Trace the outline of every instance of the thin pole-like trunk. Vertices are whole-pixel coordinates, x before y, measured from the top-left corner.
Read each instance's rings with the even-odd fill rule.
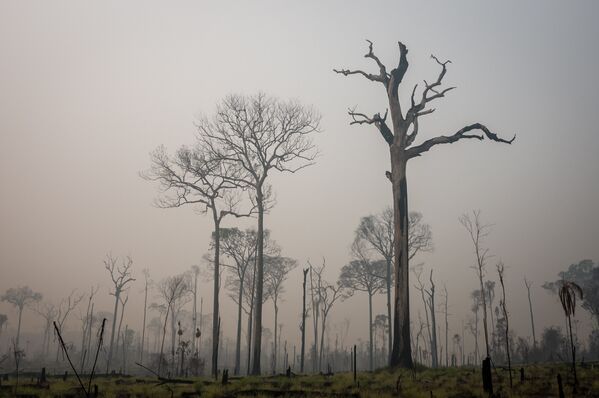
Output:
[[[369,370],[372,371],[374,370],[373,343],[373,332],[372,309],[372,296],[371,292],[368,292],[369,306]]]
[[[524,282],[527,289],[528,299],[529,303],[529,307],[531,323],[533,342],[533,348],[536,348],[537,343],[536,339],[535,328],[534,320],[532,303],[531,298],[531,294],[530,289],[531,285],[525,278]]]
[[[193,301],[192,318],[193,326],[192,333],[195,337],[195,335],[197,328],[197,285],[198,275],[197,268],[194,268],[194,278]],[[191,350],[192,356],[196,351],[196,338],[192,338],[192,343]]]
[[[125,306],[127,302],[128,298],[128,295],[124,301],[123,303],[122,301],[121,308],[121,314],[118,328],[117,332],[116,349],[117,354],[115,355],[118,355],[118,350],[120,338],[120,333],[123,319]]]
[[[91,341],[93,321],[94,307],[94,303],[92,303],[90,314],[88,321],[88,325],[87,329],[88,333],[87,340],[87,348],[86,352],[91,354]],[[82,364],[82,368],[85,367],[87,360]]]
[[[142,332],[141,342],[140,355],[140,363],[143,363],[143,357],[145,346],[145,339],[146,323],[147,307],[148,285],[147,279],[146,278],[145,285],[144,307],[143,319]]]
[[[114,306],[113,319],[111,327],[111,335],[107,360],[106,369],[106,373],[108,373],[110,369],[109,370],[112,357],[114,342],[114,338],[116,326],[116,322],[118,309],[118,305],[120,297],[120,291],[115,289],[115,302]]]
[[[279,334],[278,333],[278,308],[276,296],[275,295],[274,304],[274,331],[273,354],[273,365],[272,363],[273,374],[277,373],[276,372],[277,360],[278,338]]]
[[[212,205],[214,225],[214,273],[213,277],[214,281],[213,304],[212,352],[211,369],[211,374],[215,379],[218,375],[218,349],[219,329],[218,331],[219,313],[220,267],[220,230],[219,226],[220,220],[216,212],[216,207]]]
[[[243,276],[240,280],[238,299],[237,323],[236,340],[235,358],[234,375],[239,375],[240,371],[241,342],[241,335],[242,311],[243,290],[244,286],[244,279]]]
[[[445,366],[448,367],[449,365],[448,344],[448,294],[446,286],[444,289],[445,291],[445,339],[446,355]]]
[[[158,368],[157,374],[160,376],[161,374],[162,361],[163,359],[164,345],[166,333],[167,322],[170,309],[171,303],[168,303],[167,306],[164,322],[163,326],[163,330],[161,343]]]
[[[253,270],[252,287],[251,293],[250,308],[248,320],[248,328],[247,351],[247,374],[250,375],[251,373],[251,364],[252,352],[251,347],[253,328],[253,319],[255,299],[256,274],[256,267],[257,259],[255,259]]]
[[[15,346],[17,351],[21,350],[20,349],[19,342],[20,338],[21,326],[22,315],[24,307],[20,306],[22,307],[17,308],[19,309],[18,316],[18,323],[16,339]]]
[[[300,373],[304,373],[305,349],[305,337],[306,315],[306,281],[308,269],[303,269],[303,294],[302,317],[301,340],[301,348],[300,369]],[[295,353],[294,356],[295,358]]]
[[[261,348],[262,326],[262,317],[264,270],[263,252],[264,240],[264,203],[261,185],[256,188],[257,194],[258,220],[257,243],[257,264],[256,291],[256,297],[254,317],[254,330],[252,368],[251,375],[259,375],[261,372]]]
[[[408,241],[408,197],[406,171],[407,159],[404,159],[402,144],[393,144],[390,149],[392,170],[391,174],[393,197],[394,219],[394,273],[394,297],[393,344],[390,365],[412,368],[413,364],[411,352],[410,335],[409,276]]]
[[[318,303],[315,299],[315,289],[313,285],[312,267],[310,265],[310,284],[312,304],[313,322],[314,337],[314,341],[312,349],[312,364],[313,372],[316,373],[317,369],[317,365],[318,333],[318,324],[319,314]]]

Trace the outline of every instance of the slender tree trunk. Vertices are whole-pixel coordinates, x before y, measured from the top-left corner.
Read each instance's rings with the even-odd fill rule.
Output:
[[[438,368],[438,352],[437,337],[437,333],[436,318],[434,308],[434,292],[430,299],[430,303],[431,321],[432,325],[431,326],[432,331],[431,348],[431,359],[433,368]]]
[[[218,328],[219,318],[219,310],[220,270],[220,222],[219,215],[216,214],[216,207],[212,206],[213,211],[214,229],[214,273],[213,277],[214,281],[213,311],[212,344],[211,374],[215,379],[218,375],[218,346],[219,332]]]
[[[162,338],[160,350],[159,361],[157,374],[160,376],[161,374],[161,370],[163,358],[164,346],[168,316],[170,311],[171,303],[168,303],[164,321],[163,328]]]
[[[300,369],[300,373],[304,373],[305,353],[305,337],[306,315],[306,281],[308,269],[303,269],[303,296],[302,317],[301,340],[301,348]]]
[[[486,296],[484,286],[483,275],[483,271],[482,266],[483,268],[482,260],[480,256],[480,250],[477,243],[476,251],[478,264],[478,273],[481,291],[482,304],[483,310],[483,324],[485,341],[486,353],[486,357],[489,358],[490,356],[490,351],[488,331],[487,309]]]
[[[445,343],[446,351],[445,366],[448,367],[449,365],[448,344],[448,296],[446,286],[445,289]]]
[[[117,338],[115,347],[117,358],[118,358],[118,352],[120,337],[120,333],[123,319],[125,306],[128,299],[128,297],[127,297],[121,306],[121,312],[119,324],[117,332]],[[117,360],[118,363],[118,359]]]
[[[240,366],[241,344],[241,339],[242,307],[243,293],[244,283],[244,279],[243,276],[240,281],[238,300],[237,328],[236,337],[235,362],[234,371],[234,375],[239,375],[240,371]]]
[[[197,268],[194,268],[194,286],[193,293],[194,299],[193,297],[192,322],[193,324],[192,335],[195,336],[197,328],[197,283],[198,275]],[[191,354],[192,356],[196,351],[196,340],[198,340],[194,337],[192,339]]]
[[[107,360],[106,369],[106,373],[108,373],[110,369],[109,370],[112,357],[114,342],[114,338],[116,326],[116,322],[117,316],[120,291],[115,290],[115,303],[114,308],[113,319],[111,327],[111,335]]]
[[[18,323],[16,339],[15,346],[17,351],[21,349],[20,348],[19,342],[20,338],[21,326],[22,314],[24,307],[19,307],[18,318]]]
[[[145,338],[146,324],[147,306],[148,284],[146,278],[145,286],[144,307],[143,319],[142,332],[141,342],[140,357],[140,363],[143,363],[143,357],[145,346]],[[194,334],[195,332],[195,327],[194,329]],[[195,339],[192,340],[195,341]]]
[[[372,308],[372,296],[371,292],[368,292],[369,306],[369,370],[372,371],[374,370],[373,343],[373,331]]]
[[[274,305],[274,332],[273,353],[273,366],[272,364],[273,374],[277,373],[276,372],[277,361],[278,335],[279,337],[278,330],[278,307],[276,299],[275,298]]]
[[[315,299],[315,289],[313,285],[312,267],[310,267],[310,281],[311,297],[312,305],[313,321],[314,337],[314,341],[312,349],[312,364],[313,372],[316,374],[318,362],[317,364],[318,334],[318,316],[319,314],[318,303]]]
[[[93,321],[94,307],[94,303],[92,303],[90,314],[90,316],[88,320],[88,329],[87,327],[88,332],[87,343],[87,353],[91,353],[91,341],[92,331]],[[83,363],[82,367],[85,367],[87,360]]]
[[[576,366],[576,358],[575,351],[576,351],[573,339],[571,316],[568,316],[567,319],[568,319],[568,323],[570,336],[571,347],[572,361],[572,368],[574,377],[574,381],[575,387],[576,387],[578,383],[577,379]]]
[[[256,274],[257,259],[255,258],[253,270],[252,287],[251,293],[250,308],[248,320],[248,326],[247,349],[247,374],[250,375],[251,373],[251,362],[252,354],[251,345],[253,334],[253,319],[255,300]]]
[[[263,250],[264,242],[264,207],[262,189],[261,185],[256,188],[257,194],[258,218],[257,245],[257,276],[255,281],[256,285],[256,297],[254,317],[254,331],[252,367],[251,375],[259,375],[261,372],[261,348],[262,326],[262,315],[264,272]]]
[[[395,229],[394,234],[394,294],[394,331],[393,344],[390,365],[413,368],[410,339],[409,270],[408,247],[408,198],[406,173],[407,159],[404,159],[403,143],[391,145],[391,175],[393,196],[394,218]],[[394,124],[399,120],[394,117]],[[395,111],[392,110],[392,117]]]
[[[532,303],[531,298],[530,285],[525,279],[525,284],[527,288],[530,315],[532,332],[533,342],[533,348],[536,348],[537,343],[536,339],[535,328],[534,320]]]

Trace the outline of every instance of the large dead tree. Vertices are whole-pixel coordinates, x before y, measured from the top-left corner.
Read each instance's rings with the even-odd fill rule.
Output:
[[[358,75],[383,86],[389,103],[389,108],[382,116],[379,112],[372,116],[350,109],[349,114],[352,119],[350,123],[359,125],[366,124],[375,126],[389,147],[391,171],[386,174],[392,185],[394,217],[394,291],[394,313],[393,344],[390,365],[394,366],[413,367],[410,338],[408,242],[409,238],[408,201],[408,193],[406,173],[409,160],[420,156],[439,144],[449,144],[465,139],[483,140],[485,137],[495,142],[510,143],[515,139],[503,140],[481,123],[474,123],[463,127],[451,134],[438,136],[416,143],[418,137],[420,118],[435,111],[430,107],[434,101],[445,96],[453,87],[443,87],[443,81],[450,61],[441,61],[432,55],[433,60],[442,68],[435,81],[430,83],[425,80],[418,96],[418,84],[411,91],[410,104],[405,113],[400,102],[399,87],[408,69],[407,47],[399,41],[399,61],[397,66],[389,71],[374,52],[372,42],[368,41],[369,45],[365,57],[371,59],[378,67],[378,73],[370,73],[360,70],[341,69],[333,71],[345,76]],[[390,125],[386,122],[389,113],[391,117]]]
[[[262,333],[262,299],[264,287],[264,255],[263,250],[264,214],[268,210],[271,188],[268,182],[268,176],[276,172],[294,173],[313,164],[318,153],[310,138],[311,134],[318,131],[320,116],[313,110],[293,101],[286,102],[261,94],[251,97],[230,95],[218,106],[216,114],[212,119],[203,118],[198,124],[200,138],[206,147],[210,149],[214,157],[239,168],[243,173],[235,181],[253,190],[258,216],[258,228],[256,291],[256,306],[254,316],[254,336],[252,348],[252,374],[260,374],[260,368]]]
[[[163,193],[156,201],[157,206],[163,208],[173,208],[189,205],[199,206],[202,212],[211,214],[214,228],[212,245],[214,251],[213,272],[214,285],[213,304],[212,344],[211,373],[216,378],[218,363],[218,331],[220,279],[220,226],[224,217],[231,215],[237,217],[243,217],[251,215],[253,210],[243,213],[238,212],[238,207],[241,202],[238,165],[225,162],[221,159],[211,156],[211,152],[200,144],[193,148],[181,147],[174,156],[169,156],[163,146],[159,147],[150,155],[151,161],[151,168],[141,175],[144,179],[158,182]]]

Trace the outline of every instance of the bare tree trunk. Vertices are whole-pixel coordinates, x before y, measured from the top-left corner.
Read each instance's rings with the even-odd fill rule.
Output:
[[[391,162],[392,166],[391,177],[393,190],[394,218],[395,229],[394,234],[394,272],[395,276],[394,281],[394,334],[390,365],[411,368],[413,367],[410,340],[409,283],[408,236],[408,200],[406,170],[407,159],[404,159],[403,149],[393,143],[391,147]]]
[[[448,367],[449,365],[448,344],[448,294],[446,286],[444,286],[445,296],[445,339],[446,355],[445,366]]]
[[[277,373],[276,372],[277,360],[277,355],[278,335],[279,337],[278,330],[278,307],[276,299],[274,302],[274,332],[273,353],[273,365],[272,363],[273,374]]]
[[[219,218],[216,213],[215,206],[213,206],[214,234],[214,273],[213,277],[214,281],[213,304],[212,352],[211,373],[215,379],[218,375],[218,346],[219,332],[218,328],[219,318],[219,310],[220,270],[220,231]]]
[[[308,269],[303,269],[303,296],[302,317],[301,340],[301,350],[300,369],[300,373],[304,373],[305,349],[305,337],[306,315],[306,281]],[[295,353],[294,356],[295,358]]]
[[[235,363],[234,370],[234,375],[239,375],[240,371],[240,366],[241,344],[241,333],[242,311],[242,305],[243,295],[244,281],[241,277],[240,282],[238,300],[237,328],[236,337]]]
[[[435,286],[432,277],[433,271],[431,268],[430,277],[431,289],[429,293],[429,309],[431,316],[431,327],[432,331],[431,348],[431,355],[432,367],[435,368],[439,367],[438,360],[437,330],[435,308]]]
[[[530,286],[531,288],[531,283],[526,280],[526,277],[524,280],[528,295],[529,307],[531,323],[533,342],[533,348],[536,348],[537,344],[535,330],[533,311],[531,297]]]
[[[256,295],[254,319],[254,337],[252,351],[253,359],[251,375],[259,375],[261,372],[260,359],[261,361],[261,346],[262,324],[263,285],[264,283],[264,260],[263,256],[264,242],[264,201],[261,184],[256,189],[257,196],[258,216],[257,247],[257,274],[255,282],[256,284]]]
[[[116,342],[115,347],[118,356],[119,341],[120,339],[120,333],[123,319],[125,306],[128,300],[128,295],[123,302],[121,304],[121,314],[118,328],[117,333],[117,338]]]
[[[313,368],[313,372],[316,374],[318,362],[317,364],[318,334],[318,314],[319,316],[318,304],[315,298],[315,289],[313,285],[312,268],[310,266],[310,284],[312,303],[313,322],[314,336],[313,353],[312,358]]]
[[[197,328],[197,286],[198,272],[194,265],[194,279],[193,298],[192,321],[193,325],[192,334],[195,335]],[[196,338],[192,338],[191,355],[196,352]]]
[[[144,306],[143,320],[142,331],[141,343],[140,356],[140,363],[143,363],[143,357],[145,346],[145,339],[146,323],[147,307],[148,285],[147,279],[146,277],[145,285]],[[195,328],[194,331],[195,333]]]
[[[369,370],[372,371],[374,370],[373,343],[373,331],[372,308],[372,295],[369,291],[368,293],[369,303]]]
[[[107,360],[106,369],[106,373],[108,373],[110,369],[110,365],[112,357],[113,350],[114,344],[114,338],[116,326],[116,322],[118,309],[118,305],[120,297],[120,291],[115,289],[115,302],[113,315],[113,319],[111,327],[111,335]]]
[[[164,346],[165,339],[166,333],[167,322],[170,309],[170,303],[168,303],[167,307],[163,326],[163,330],[161,344],[159,359],[158,369],[157,373],[160,377],[161,373],[161,370],[163,358]]]

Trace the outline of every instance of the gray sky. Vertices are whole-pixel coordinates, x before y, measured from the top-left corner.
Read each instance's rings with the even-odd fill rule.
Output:
[[[450,299],[450,327],[457,328],[470,304],[469,294],[476,286],[472,250],[457,217],[465,211],[481,209],[484,220],[495,225],[487,246],[507,267],[508,305],[518,334],[529,335],[523,276],[533,280],[539,331],[544,325],[564,323],[557,302],[538,287],[568,265],[585,258],[599,260],[598,107],[599,102],[597,1],[412,2],[282,1],[233,2],[77,1],[4,1],[0,3],[0,290],[27,284],[55,303],[71,289],[87,290],[91,284],[101,284],[99,304],[109,311],[108,278],[101,262],[106,252],[133,255],[137,277],[146,266],[155,280],[182,271],[201,261],[212,227],[209,219],[189,209],[160,210],[151,206],[157,187],[139,178],[138,172],[149,166],[148,153],[162,143],[170,149],[193,142],[195,118],[212,112],[217,101],[229,93],[253,94],[259,90],[284,98],[295,98],[321,111],[323,132],[315,139],[322,152],[317,165],[298,174],[272,177],[278,201],[265,223],[287,254],[301,263],[326,257],[331,281],[349,258],[348,249],[359,217],[379,211],[391,201],[389,184],[383,173],[390,168],[386,145],[374,128],[348,126],[347,108],[355,105],[365,113],[384,112],[386,105],[383,87],[357,77],[342,77],[331,72],[334,67],[377,69],[364,58],[367,38],[375,42],[375,51],[388,66],[397,64],[397,39],[408,45],[410,66],[401,95],[405,102],[414,83],[436,77],[438,71],[429,54],[452,60],[445,82],[459,88],[436,104],[437,111],[421,123],[421,138],[450,133],[471,122],[482,122],[504,138],[519,134],[512,146],[483,142],[464,142],[437,148],[409,164],[410,209],[421,211],[433,230],[436,252],[418,258],[434,268],[439,285],[446,280]],[[351,339],[367,336],[366,295],[357,295],[333,310],[332,324],[351,318]],[[284,332],[297,336],[301,272],[299,267],[288,281],[283,313]],[[140,283],[133,287],[130,308],[141,308]],[[210,283],[202,284],[205,307],[210,307]],[[28,328],[42,321],[30,312],[26,317]],[[15,319],[13,309],[0,302],[0,311]],[[376,313],[385,312],[382,295],[377,302]],[[223,311],[234,309],[226,298]],[[132,314],[131,323],[142,320]]]

